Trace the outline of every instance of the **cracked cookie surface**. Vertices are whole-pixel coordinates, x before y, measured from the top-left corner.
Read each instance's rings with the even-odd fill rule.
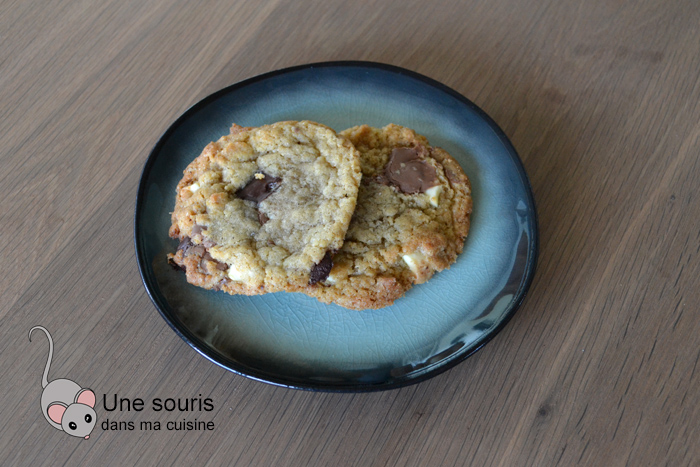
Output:
[[[186,272],[188,282],[204,288],[222,290],[232,294],[252,295],[285,290],[298,290],[324,278],[328,252],[340,249],[356,204],[361,174],[358,152],[349,141],[324,125],[307,121],[289,121],[253,128],[232,125],[231,133],[208,145],[186,169],[178,187],[169,235],[181,241],[174,254],[168,255],[169,261]]]
[[[468,232],[472,204],[470,183],[457,161],[442,149],[430,146],[426,138],[407,128],[392,124],[380,129],[364,125],[351,128],[340,133],[351,141],[360,152],[363,176],[358,195],[358,202],[342,248],[332,258],[333,266],[327,278],[307,288],[304,292],[326,303],[335,303],[350,309],[379,308],[390,305],[415,284],[426,282],[435,272],[448,268],[461,252]]]

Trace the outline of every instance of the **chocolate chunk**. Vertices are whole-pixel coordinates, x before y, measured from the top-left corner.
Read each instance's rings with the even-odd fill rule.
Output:
[[[186,255],[190,248],[194,246],[194,244],[191,240],[190,237],[185,237],[180,243],[177,248],[177,250],[183,250],[183,255]]]
[[[412,148],[406,147],[393,149],[390,159],[386,166],[382,177],[380,177],[380,182],[385,180],[390,184],[397,187],[402,192],[408,194],[423,193],[430,188],[438,185],[437,175],[434,167],[428,164],[422,157],[422,153],[426,151],[425,147],[420,146]]]
[[[201,244],[207,249],[216,246],[216,242],[203,235],[202,236],[202,231],[207,229],[207,227],[199,224],[195,224],[191,230],[191,235],[201,240]],[[190,237],[187,237],[188,244],[187,245],[184,239],[178,248],[179,249],[186,249],[185,254],[192,246],[196,245],[192,242]]]
[[[269,219],[269,217],[264,213],[260,211],[258,211],[258,218],[261,225],[261,226],[265,224]]]
[[[191,237],[185,237],[178,246],[177,250],[183,250],[183,256],[192,256],[190,255],[202,256],[206,252],[206,248],[202,245],[194,244],[190,238]]]
[[[181,271],[186,272],[186,268],[185,267],[178,264],[173,260],[170,258],[168,258],[168,264],[172,267],[177,271]]]
[[[272,177],[266,174],[265,173],[263,178],[254,178],[243,187],[236,192],[236,196],[244,200],[249,200],[258,203],[264,200],[280,186],[281,182],[281,178],[276,177]]]
[[[326,279],[329,275],[333,266],[332,254],[329,250],[324,256],[321,261],[312,268],[310,275],[309,285],[315,284]]]
[[[207,251],[205,251],[200,262],[200,267],[204,267],[205,264],[204,261],[210,261],[215,263],[215,267],[219,270],[224,271],[228,269],[228,265],[224,263],[220,262],[211,256],[211,254]]]

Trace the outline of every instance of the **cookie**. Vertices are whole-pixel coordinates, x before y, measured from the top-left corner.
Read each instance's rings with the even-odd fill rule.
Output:
[[[233,294],[253,295],[284,290],[297,290],[324,279],[330,270],[328,266],[329,252],[340,250],[356,203],[361,174],[358,152],[349,141],[324,125],[307,121],[289,121],[253,128],[232,125],[231,133],[208,145],[186,169],[179,183],[169,236],[181,240],[176,252],[168,256],[171,264],[185,270],[188,282],[203,288],[221,290]]]
[[[430,146],[428,140],[411,129],[392,124],[380,129],[364,125],[351,128],[342,132],[360,152],[363,177],[358,196],[357,206],[341,249],[331,257],[332,268],[327,278],[306,288],[304,292],[326,303],[335,303],[347,308],[356,309],[379,308],[390,305],[415,284],[426,282],[435,272],[448,268],[461,252],[468,232],[472,204],[470,183],[457,161],[442,149]]]

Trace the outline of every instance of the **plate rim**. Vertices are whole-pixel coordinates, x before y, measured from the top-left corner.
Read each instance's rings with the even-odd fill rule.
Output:
[[[200,99],[185,110],[163,132],[153,146],[143,166],[139,180],[133,218],[133,229],[135,253],[140,278],[149,298],[161,316],[176,334],[198,353],[211,362],[226,370],[250,379],[275,386],[298,390],[343,393],[375,392],[401,388],[428,380],[455,367],[484,347],[507,325],[527,297],[536,272],[539,254],[539,222],[533,190],[521,158],[505,133],[495,121],[483,110],[469,99],[446,85],[424,75],[398,66],[373,61],[342,60],[310,63],[283,68],[259,74],[224,87]],[[139,241],[142,229],[138,220],[145,203],[146,181],[149,177],[157,155],[171,134],[177,130],[191,115],[220,97],[236,90],[267,79],[303,70],[318,68],[343,68],[378,70],[408,77],[446,94],[470,108],[489,126],[508,152],[524,185],[529,204],[532,208],[532,229],[529,250],[531,258],[525,266],[524,279],[516,299],[504,314],[500,322],[486,334],[478,339],[472,347],[463,353],[451,356],[447,361],[412,378],[402,377],[377,383],[334,383],[301,381],[290,377],[271,375],[246,366],[227,358],[213,349],[208,352],[204,341],[194,335],[176,320],[168,303],[162,303],[152,290],[143,248]],[[171,313],[165,313],[166,306]]]

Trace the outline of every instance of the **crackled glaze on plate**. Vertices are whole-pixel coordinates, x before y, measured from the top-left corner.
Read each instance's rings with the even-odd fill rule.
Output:
[[[522,302],[534,274],[537,251],[537,225],[535,208],[530,186],[518,156],[500,129],[477,107],[459,94],[432,80],[400,68],[365,62],[332,62],[280,70],[233,85],[206,98],[185,112],[158,141],[145,165],[139,188],[135,217],[135,244],[142,280],[155,306],[177,333],[205,357],[230,370],[258,380],[289,387],[335,391],[363,391],[394,388],[417,382],[444,371],[473,353],[498,332]],[[339,131],[363,123],[378,127],[391,123],[407,126],[426,136],[432,145],[443,147],[460,163],[472,182],[474,209],[464,251],[453,266],[412,289],[392,306],[377,310],[356,311],[323,304],[301,294],[279,293],[248,297],[204,290],[187,284],[183,275],[168,266],[164,255],[178,244],[167,235],[177,185],[183,170],[209,142],[228,132],[230,125],[256,126],[283,120],[315,120]]]

